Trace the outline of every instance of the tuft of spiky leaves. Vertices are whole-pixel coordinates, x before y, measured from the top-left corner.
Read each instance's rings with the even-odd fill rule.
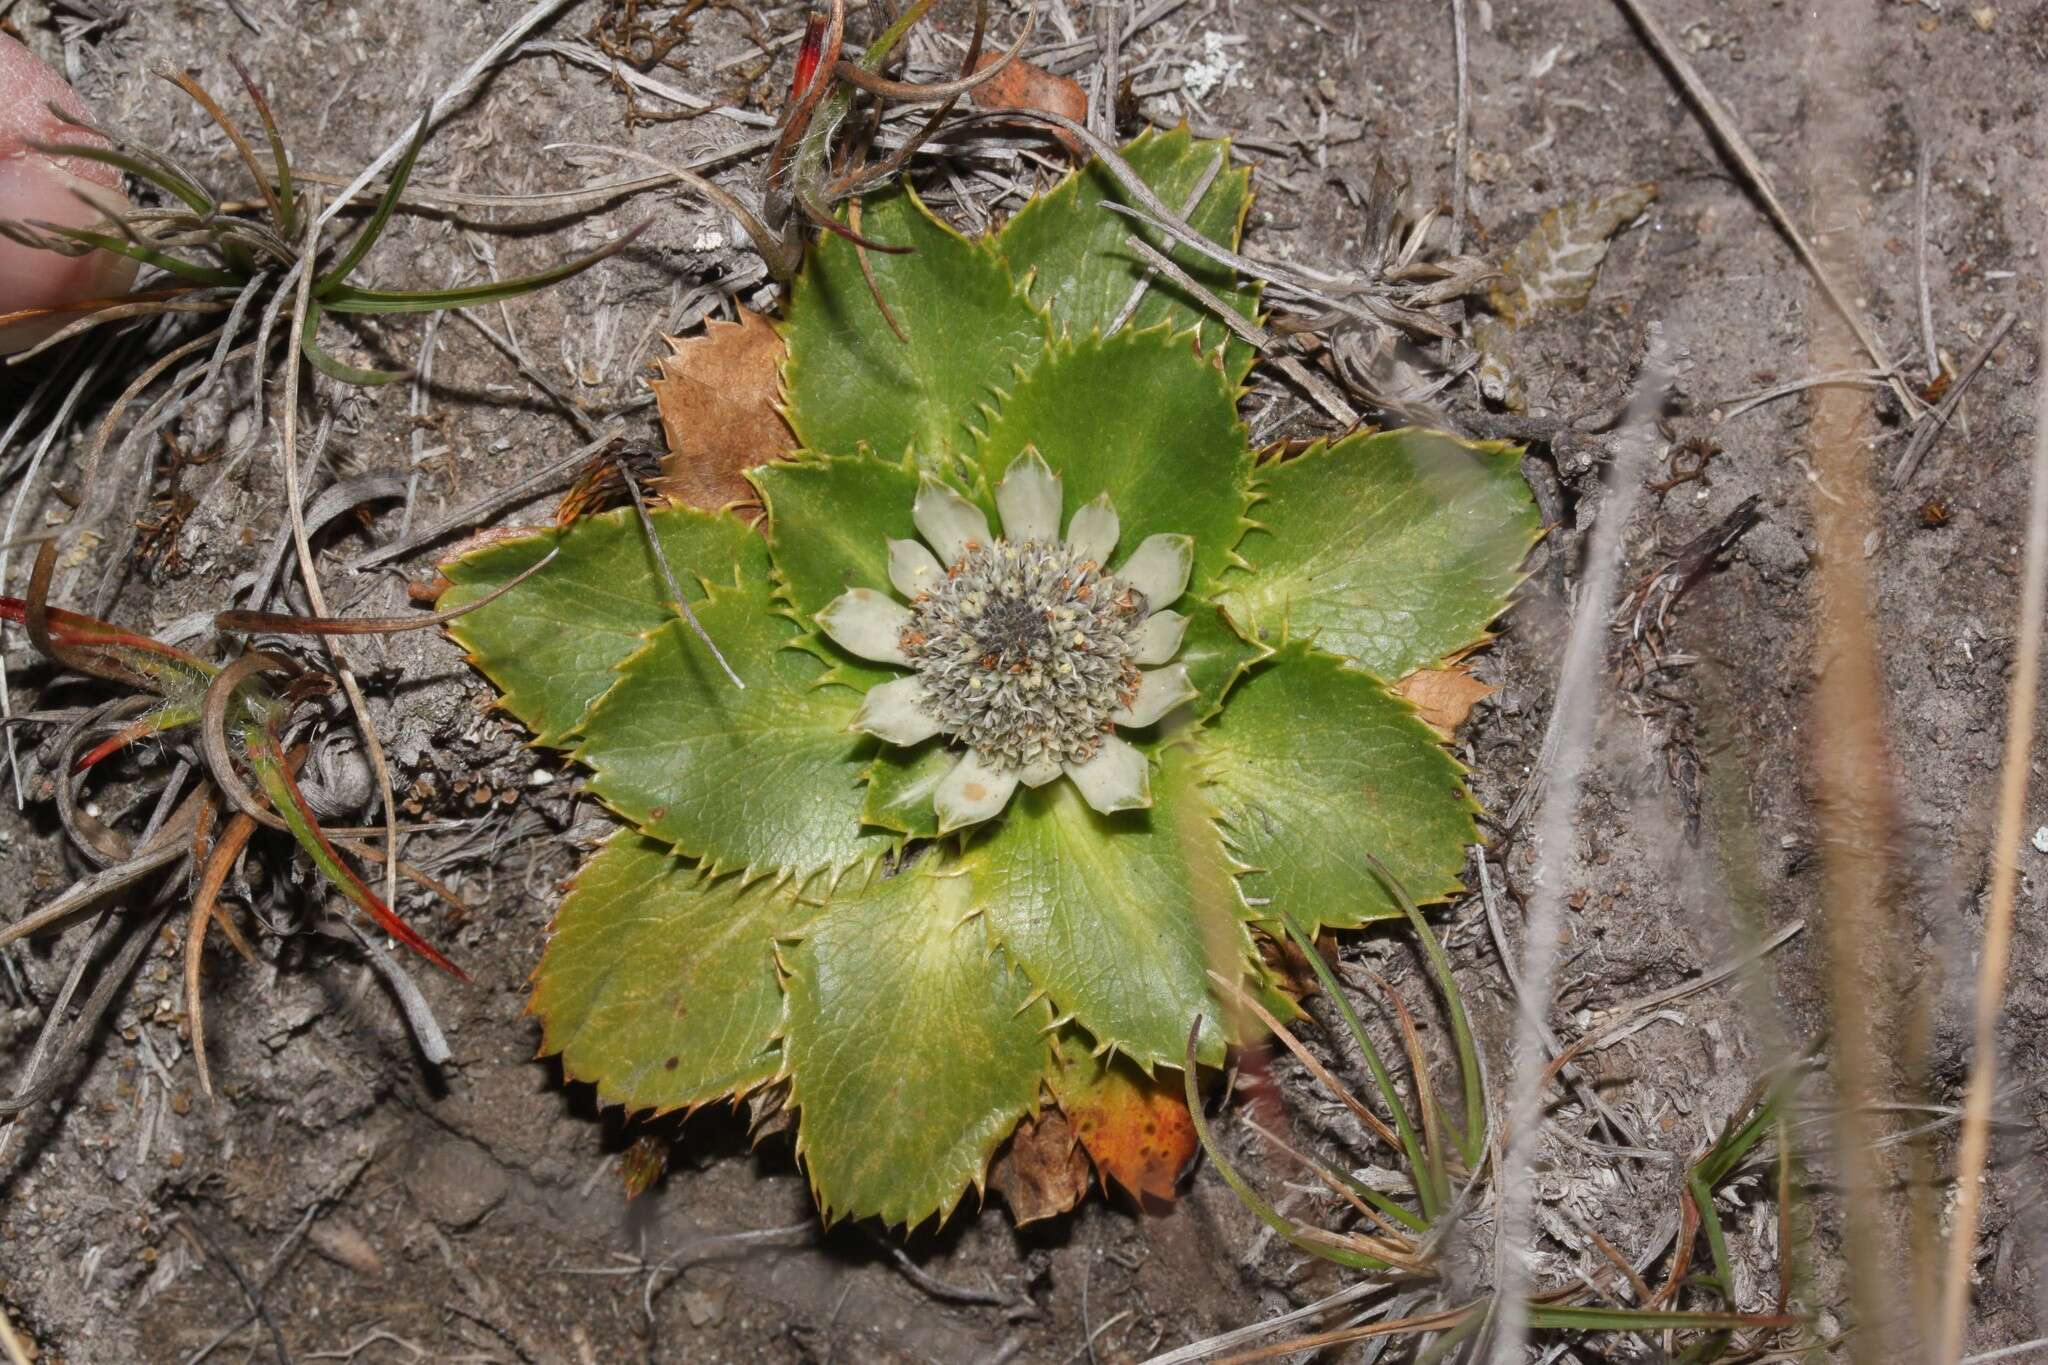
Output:
[[[661,1111],[776,1083],[797,1111],[797,1145],[825,1213],[914,1224],[952,1209],[1014,1127],[1042,1104],[1086,1100],[1076,1067],[1114,1070],[1126,1098],[1079,1119],[1121,1180],[1155,1193],[1172,1183],[1105,1128],[1173,1093],[1179,1068],[1217,1066],[1246,1026],[1239,996],[1288,1012],[1256,946],[1283,924],[1348,926],[1404,912],[1367,863],[1373,855],[1426,897],[1449,893],[1477,830],[1458,766],[1390,683],[1398,672],[1471,645],[1506,604],[1537,522],[1510,450],[1417,431],[1352,437],[1295,461],[1259,464],[1236,409],[1247,356],[1204,310],[1127,249],[1115,180],[1091,164],[1021,210],[1002,232],[970,239],[937,220],[908,188],[867,200],[860,233],[914,251],[880,255],[827,235],[796,278],[786,317],[783,409],[801,449],[748,471],[765,511],[765,543],[732,518],[672,507],[652,518],[688,601],[673,605],[648,543],[619,515],[494,545],[448,563],[446,606],[473,602],[556,548],[547,571],[451,627],[513,712],[546,744],[571,747],[591,770],[591,788],[631,826],[593,859],[562,905],[534,983],[546,1046],[606,1101]],[[1102,815],[1065,779],[1017,793],[998,817],[937,838],[932,795],[959,755],[940,738],[899,749],[848,729],[868,689],[901,674],[842,650],[808,624],[848,588],[888,588],[888,540],[910,538],[920,479],[936,478],[991,516],[1000,478],[1029,449],[1060,479],[1061,520],[1100,496],[1118,511],[1124,553],[1154,534],[1193,538],[1182,665],[1197,696],[1159,724],[1122,731],[1146,764],[1150,806]],[[1170,202],[1204,188],[1189,220],[1234,248],[1251,189],[1226,148],[1179,131],[1140,136],[1125,156]],[[676,607],[687,604],[746,684],[734,689]],[[1209,270],[1204,281],[1236,309],[1256,313],[1256,290]]]
[[[84,122],[53,105],[52,113],[90,138],[36,145],[44,153],[96,161],[126,172],[156,193],[163,202],[87,229],[42,221],[0,221],[0,233],[23,244],[72,256],[100,250],[128,257],[145,268],[132,291],[119,297],[0,314],[0,326],[34,320],[69,321],[38,345],[8,359],[12,364],[93,328],[167,312],[222,314],[252,325],[266,310],[250,291],[283,290],[298,272],[313,272],[308,309],[297,342],[307,362],[328,377],[354,385],[386,384],[406,377],[404,372],[353,367],[322,348],[316,339],[324,316],[434,312],[508,300],[559,283],[618,253],[644,230],[645,223],[602,247],[534,274],[452,288],[395,292],[350,282],[396,213],[430,131],[430,113],[422,113],[368,218],[352,239],[343,231],[325,235],[311,221],[282,136],[265,95],[238,62],[233,63],[262,128],[271,163],[266,167],[244,132],[194,76],[181,72],[164,72],[228,136],[261,197],[260,206],[236,210],[206,180],[162,152]]]
[[[1363,1025],[1348,993],[1292,910],[1279,910],[1282,928],[1313,972],[1372,1083],[1366,1098],[1346,1083],[1286,1025],[1241,992],[1231,991],[1236,1003],[1256,1014],[1334,1100],[1355,1116],[1373,1149],[1331,1160],[1302,1149],[1254,1120],[1246,1124],[1287,1169],[1320,1185],[1332,1217],[1320,1222],[1292,1217],[1265,1198],[1224,1149],[1195,1088],[1197,1035],[1189,1034],[1184,1084],[1198,1140],[1226,1183],[1254,1215],[1294,1248],[1374,1282],[1416,1293],[1410,1310],[1398,1319],[1265,1343],[1243,1358],[1270,1359],[1382,1336],[1409,1338],[1417,1360],[1444,1360],[1502,1311],[1501,1295],[1485,1292],[1445,1263],[1453,1228],[1490,1172],[1486,1091],[1463,1001],[1442,947],[1406,888],[1384,863],[1366,854],[1367,872],[1399,906],[1422,948],[1455,1046],[1451,1062],[1463,1098],[1455,1110],[1432,1092],[1431,1068],[1408,1002],[1386,980],[1367,972],[1395,1022],[1405,1055],[1406,1085],[1400,1083]],[[1754,1156],[1766,1137],[1776,1134],[1781,1258],[1795,1253],[1790,1239],[1791,1161],[1785,1106],[1798,1076],[1796,1068],[1759,1082],[1716,1140],[1688,1166],[1676,1220],[1680,1228],[1658,1289],[1594,1231],[1592,1237],[1610,1262],[1598,1274],[1539,1289],[1520,1308],[1530,1328],[1540,1334],[1672,1334],[1687,1337],[1683,1361],[1712,1362],[1730,1354],[1737,1332],[1766,1333],[1810,1326],[1788,1312],[1789,1276],[1782,1275],[1775,1313],[1742,1312],[1715,1191]],[[1351,1169],[1385,1162],[1404,1173],[1410,1193],[1365,1183]],[[1694,1240],[1704,1230],[1713,1266],[1706,1275],[1689,1277]],[[1241,1331],[1188,1347],[1247,1344]],[[1572,1056],[1568,1051],[1551,1064],[1549,1082]]]

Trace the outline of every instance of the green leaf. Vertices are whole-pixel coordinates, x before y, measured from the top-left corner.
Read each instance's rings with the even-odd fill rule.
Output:
[[[1077,338],[1110,328],[1148,267],[1127,241],[1133,235],[1164,251],[1171,241],[1161,232],[1102,206],[1103,202],[1140,207],[1098,159],[1092,161],[1018,211],[995,242],[1029,296],[1050,312],[1055,328]],[[1126,162],[1176,212],[1219,157],[1224,164],[1187,222],[1211,241],[1235,250],[1252,196],[1248,169],[1230,166],[1228,141],[1195,141],[1184,126],[1162,134],[1147,130],[1122,149]],[[1226,371],[1233,384],[1241,382],[1256,354],[1170,279],[1153,278],[1127,328],[1144,329],[1166,322],[1176,332],[1200,327],[1202,353],[1211,355],[1227,338]],[[1257,316],[1258,286],[1238,287],[1231,269],[1182,246],[1171,253],[1178,264],[1247,319]]]
[[[30,142],[29,147],[58,157],[79,158],[99,162],[135,175],[181,200],[201,218],[211,218],[221,206],[206,189],[185,176],[161,154],[140,148],[133,154],[95,143],[71,142]]]
[[[768,530],[776,569],[790,606],[805,622],[849,587],[863,587],[889,591],[887,538],[916,538],[910,511],[920,480],[910,461],[888,462],[865,456],[807,458],[774,462],[746,471],[768,510]]]
[[[341,259],[327,271],[316,278],[313,287],[315,293],[323,298],[350,275],[381,235],[398,203],[429,132],[432,107],[417,120],[412,137],[389,176],[387,188],[375,207],[371,217]]]
[[[467,976],[381,900],[343,859],[319,823],[293,778],[286,755],[277,735],[276,704],[263,693],[245,698],[241,708],[249,711],[272,710],[267,723],[249,723],[241,727],[243,754],[274,813],[327,881],[385,932],[452,975],[465,980]]]
[[[825,235],[813,249],[792,291],[782,332],[790,351],[785,370],[788,418],[803,446],[835,454],[852,454],[863,445],[890,461],[909,453],[928,467],[969,449],[971,423],[1043,345],[1044,320],[1011,285],[1007,269],[985,244],[966,239],[938,221],[907,189],[866,200],[858,231],[872,241],[913,248],[906,256],[867,251],[876,286],[910,340],[899,340],[884,318],[861,272],[858,247],[835,235]]]
[[[370,289],[337,282],[320,295],[329,311],[340,314],[400,314],[432,312],[483,305],[519,297],[562,282],[623,251],[646,230],[644,222],[601,247],[548,268],[525,275],[439,290],[398,291]]]
[[[991,944],[982,920],[972,913],[968,879],[922,865],[838,894],[802,942],[788,952],[788,1019],[784,1041],[792,1102],[799,1110],[798,1145],[825,1217],[878,1216],[887,1223],[913,1225],[934,1213],[948,1215],[970,1182],[979,1185],[991,1153],[1037,1101],[1040,1082],[1050,1063],[1049,1012]]]
[[[54,224],[40,225],[39,229],[57,237],[125,256],[160,269],[178,278],[199,286],[237,288],[247,283],[245,275],[210,268],[146,247],[122,237]]]
[[[935,738],[909,750],[884,744],[867,772],[868,788],[861,814],[862,822],[920,838],[936,838],[939,833],[933,798],[937,787],[959,760],[961,751],[949,747],[943,738]]]
[[[1160,1063],[1179,1067],[1194,1017],[1205,1016],[1200,1055],[1205,1064],[1220,1063],[1225,1040],[1207,974],[1211,967],[1231,977],[1249,975],[1251,945],[1230,883],[1228,859],[1184,747],[1163,747],[1151,779],[1153,807],[1104,816],[1092,811],[1064,777],[1038,789],[1020,789],[990,836],[972,846],[965,858],[975,878],[975,894],[996,936],[1059,1013],[1149,1071]]]
[[[692,1107],[748,1091],[774,1078],[781,1061],[775,1041],[785,1003],[774,963],[774,940],[803,928],[818,912],[783,887],[733,876],[709,878],[655,841],[622,830],[583,867],[553,920],[551,935],[535,975],[531,1009],[542,1021],[542,1053],[561,1055],[565,1076],[595,1085],[600,1103],[659,1112]]]
[[[837,872],[884,851],[892,840],[860,829],[864,771],[872,761],[877,742],[847,730],[861,697],[848,689],[817,686],[826,666],[775,604],[765,579],[713,586],[695,609],[699,620],[746,686],[737,689],[693,632],[679,621],[648,633],[645,646],[621,665],[617,682],[588,712],[576,756],[594,772],[589,789],[626,819],[714,871],[774,872],[804,880],[819,872]]]
[[[1376,855],[1420,903],[1442,899],[1458,889],[1467,845],[1477,841],[1474,804],[1462,786],[1461,769],[1407,703],[1389,694],[1378,680],[1296,640],[1239,683],[1223,711],[1197,738],[1201,772],[1230,849],[1250,869],[1239,882],[1248,899],[1285,910],[1310,937],[1322,926],[1349,927],[1402,913],[1374,872],[1367,854]]]
[[[1540,519],[1518,466],[1519,449],[1502,443],[1473,443],[1428,430],[1408,429],[1350,438],[1259,469],[1254,488],[1263,498],[1251,511],[1256,525],[1236,548],[1250,567],[1228,573],[1215,596],[1256,638],[1275,641],[1288,635],[1312,636],[1320,647],[1393,680],[1479,641],[1520,580],[1519,566],[1541,531]]]
[[[1268,646],[1245,641],[1222,609],[1188,600],[1180,608],[1190,619],[1177,660],[1187,666],[1190,680],[1200,694],[1196,704],[1186,714],[1199,721],[1209,718],[1223,703],[1224,697],[1242,671],[1274,652]]]
[[[1162,328],[1053,346],[1011,391],[978,447],[975,462],[992,488],[1023,448],[1032,444],[1063,480],[1066,515],[1107,490],[1121,519],[1117,564],[1150,534],[1177,533],[1195,538],[1191,591],[1199,594],[1224,567],[1243,530],[1252,465],[1245,432],[1238,420],[1232,386],[1218,371],[1194,355],[1185,337],[1175,339]]]
[[[563,551],[554,563],[513,592],[450,623],[449,632],[500,690],[502,704],[548,745],[562,746],[593,702],[616,681],[616,665],[641,647],[643,634],[674,618],[664,583],[647,540],[631,508],[579,519],[566,532],[549,531],[490,544],[445,563],[441,569],[451,583],[437,603],[444,610],[475,601],[526,569],[559,543]],[[675,506],[651,514],[667,560],[694,602],[698,577],[767,583],[770,573],[765,542],[735,518]]]
[[[363,387],[378,386],[399,381],[409,377],[408,372],[356,367],[340,360],[318,346],[316,339],[321,315],[320,305],[313,301],[306,312],[300,335],[300,347],[305,359],[317,370],[338,382]]]

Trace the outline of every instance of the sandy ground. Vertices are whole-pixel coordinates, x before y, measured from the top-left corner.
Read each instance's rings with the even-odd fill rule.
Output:
[[[1554,1023],[1565,1036],[1797,923],[1753,994],[1733,982],[1686,998],[1586,1064],[1604,1097],[1656,1150],[1688,1156],[1708,1143],[1760,1074],[1827,1034],[1822,858],[1812,754],[1816,688],[1844,631],[1876,643],[1896,800],[1889,970],[1864,986],[1926,1059],[1926,1103],[1959,1097],[2016,605],[2038,336],[2048,4],[1647,2],[1754,147],[1801,229],[1843,261],[1852,302],[1918,387],[1928,379],[1917,297],[1923,150],[1927,286],[1938,349],[1957,370],[2016,312],[1911,484],[1878,483],[1864,561],[1878,604],[1870,620],[1817,618],[1812,513],[1853,471],[1814,465],[1804,393],[1736,413],[1731,399],[1815,372],[1808,334],[1823,303],[1792,249],[1613,0],[1470,0],[1469,237],[1479,253],[1504,253],[1551,207],[1647,180],[1658,200],[1616,243],[1588,307],[1516,332],[1509,353],[1534,418],[1605,413],[1622,403],[1650,321],[1684,351],[1673,436],[1718,445],[1702,479],[1645,495],[1628,530],[1623,584],[1638,583],[1751,496],[1760,522],[1675,608],[1663,647],[1682,664],[1604,707],[1571,850],[1505,843],[1510,917],[1539,857],[1561,858],[1570,882]],[[274,967],[211,961],[208,1009],[220,1105],[197,1099],[170,936],[148,960],[65,1102],[24,1122],[0,1165],[0,1294],[45,1361],[221,1359],[1074,1362],[1133,1360],[1300,1303],[1341,1283],[1270,1241],[1206,1165],[1163,1215],[1097,1197],[1059,1225],[1017,1231],[997,1203],[896,1246],[857,1226],[821,1236],[785,1145],[749,1150],[743,1122],[713,1112],[683,1126],[664,1182],[629,1206],[614,1167],[627,1135],[540,1060],[522,998],[555,890],[605,825],[556,757],[528,749],[451,645],[422,633],[354,649],[414,816],[474,821],[413,846],[471,907],[408,906],[474,981],[424,980],[456,1060],[431,1072],[350,941],[315,931],[269,942]],[[344,396],[317,468],[316,486],[385,473],[409,490],[322,535],[323,572],[342,612],[397,613],[452,538],[369,574],[342,565],[556,459],[608,414],[657,445],[641,379],[656,333],[776,296],[731,223],[668,190],[506,232],[507,209],[404,219],[368,265],[377,284],[427,285],[533,268],[651,218],[635,248],[562,289],[466,320],[375,322],[356,333],[356,362],[431,365],[431,383]],[[1064,40],[1145,18],[1121,49],[1145,118],[1237,133],[1261,194],[1247,238],[1256,251],[1340,272],[1360,253],[1357,187],[1381,156],[1408,172],[1414,205],[1451,204],[1457,104],[1451,4],[1055,4],[1045,60],[1086,80],[1099,57]],[[511,0],[360,6],[255,0],[21,1],[5,22],[71,76],[104,119],[233,179],[226,145],[152,65],[171,63],[226,91],[230,51],[252,68],[307,165],[348,177],[526,7]],[[676,121],[677,103],[546,51],[511,60],[448,118],[420,164],[422,184],[493,195],[563,189],[618,173],[618,159],[550,144],[626,144],[677,161],[754,139],[785,88],[802,6],[705,8],[654,81],[729,110]],[[2048,1331],[2042,1171],[2048,854],[2026,847],[2004,1040],[2006,1073],[1971,1344],[1984,1351]],[[1530,462],[1564,520],[1479,674],[1500,687],[1460,738],[1483,803],[1508,811],[1538,763],[1582,536],[1601,503],[1597,440],[1562,437]],[[197,498],[170,557],[103,554],[68,563],[53,598],[157,630],[219,604],[278,534],[274,442],[243,468],[189,467],[178,490]],[[1541,1252],[1558,1272],[1598,1263],[1577,1225],[1633,1250],[1675,1210],[1675,1167],[1558,1146],[1536,1177]],[[82,870],[45,804],[0,813],[0,875],[34,904]],[[1514,1014],[1477,898],[1445,911],[1446,936],[1498,1070]],[[0,1041],[18,1067],[75,940],[8,951]],[[1843,1312],[1822,1085],[1796,1119],[1818,1213],[1814,1306]],[[1753,1180],[1726,1211],[1752,1307],[1775,1293],[1776,1213]],[[1301,1140],[1340,1150],[1345,1126],[1291,1064],[1276,1068]],[[1896,400],[1879,393],[1867,463],[1887,473],[1911,439]],[[183,447],[209,451],[249,418],[240,402],[180,422]],[[1404,980],[1421,971],[1400,934],[1374,933],[1345,949]],[[250,895],[286,902],[304,874],[278,851],[252,861]],[[580,42],[602,5],[582,0],[541,30],[542,44]],[[1501,426],[1468,381],[1446,393],[1447,421]],[[1258,410],[1284,435],[1325,430],[1305,403]],[[48,678],[9,632],[16,706]],[[1018,201],[977,178],[962,215],[1008,213]],[[499,516],[501,524],[545,518],[548,494]],[[1816,194],[1816,168],[1847,171],[1848,191]],[[29,515],[57,510],[46,479],[30,490]],[[2035,793],[2025,827],[2048,825],[2048,794]],[[1881,1132],[1942,1114],[1884,1114]],[[758,156],[721,175],[750,187]],[[1629,1342],[1599,1359],[1657,1358]],[[1275,1189],[1287,1173],[1244,1153]]]

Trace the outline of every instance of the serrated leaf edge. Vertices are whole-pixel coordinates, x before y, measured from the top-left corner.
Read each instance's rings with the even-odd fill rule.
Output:
[[[571,1069],[566,1056],[567,1044],[554,1045],[549,1019],[540,1012],[541,970],[557,935],[560,913],[593,861],[616,841],[652,838],[629,823],[622,823],[585,858],[556,902],[546,925],[542,956],[526,975],[527,997],[520,1014],[537,1021],[541,1036],[532,1060],[557,1059],[566,1082],[591,1085],[599,1108],[619,1108],[625,1117],[660,1117],[681,1112],[686,1118],[704,1107],[723,1102],[735,1104],[752,1094],[782,1082],[784,1065],[780,1044],[787,1015],[787,990],[782,988],[781,963],[775,963],[782,1006],[779,1020],[767,1039],[778,1053],[776,1069],[756,1083],[670,1105],[633,1106],[621,1097],[608,1092],[602,1077],[580,1075]],[[805,903],[800,889],[775,886],[757,889],[753,883],[742,882],[734,889],[741,894],[788,895],[793,905]],[[732,874],[708,872],[701,864],[672,852],[665,855],[695,874],[699,888]],[[828,902],[812,902],[820,915],[828,908]],[[772,935],[766,944],[773,956],[775,939]]]
[[[1273,662],[1286,648],[1298,648],[1304,661],[1333,665],[1342,672],[1354,674],[1376,683],[1402,714],[1416,721],[1419,729],[1450,763],[1457,782],[1459,805],[1475,821],[1475,843],[1486,844],[1481,823],[1487,814],[1466,780],[1472,770],[1422,719],[1420,709],[1374,673],[1342,655],[1318,647],[1312,634],[1293,639],[1285,633],[1280,643],[1257,661],[1259,665],[1286,666]],[[1250,905],[1241,878],[1274,870],[1245,860],[1234,822],[1212,805],[1211,816],[1233,866],[1233,883],[1248,920],[1256,926],[1278,922],[1263,907]],[[1461,880],[1454,880],[1440,892],[1419,893],[1413,888],[1406,888],[1417,906],[1445,904],[1468,891]],[[1205,789],[1219,780],[1209,769],[1218,760],[1213,751],[1204,751],[1197,740],[1194,762],[1198,786]],[[1327,925],[1345,933],[1380,920],[1402,918],[1402,911],[1398,907],[1364,915],[1358,925]],[[1250,664],[1233,676],[1232,687],[1251,672]]]

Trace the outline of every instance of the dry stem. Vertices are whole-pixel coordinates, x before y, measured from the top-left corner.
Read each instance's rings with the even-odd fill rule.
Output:
[[[2009,698],[2006,742],[2001,771],[1997,831],[1992,850],[1991,894],[1976,992],[1973,1064],[1966,1093],[1958,1159],[1957,1197],[1943,1294],[1938,1361],[1951,1365],[1961,1357],[1965,1333],[1971,1271],[1982,1198],[1982,1183],[1997,1076],[1997,1029],[2010,955],[2017,871],[2037,705],[2043,614],[2048,608],[2048,384],[2041,384],[2015,671]]]

